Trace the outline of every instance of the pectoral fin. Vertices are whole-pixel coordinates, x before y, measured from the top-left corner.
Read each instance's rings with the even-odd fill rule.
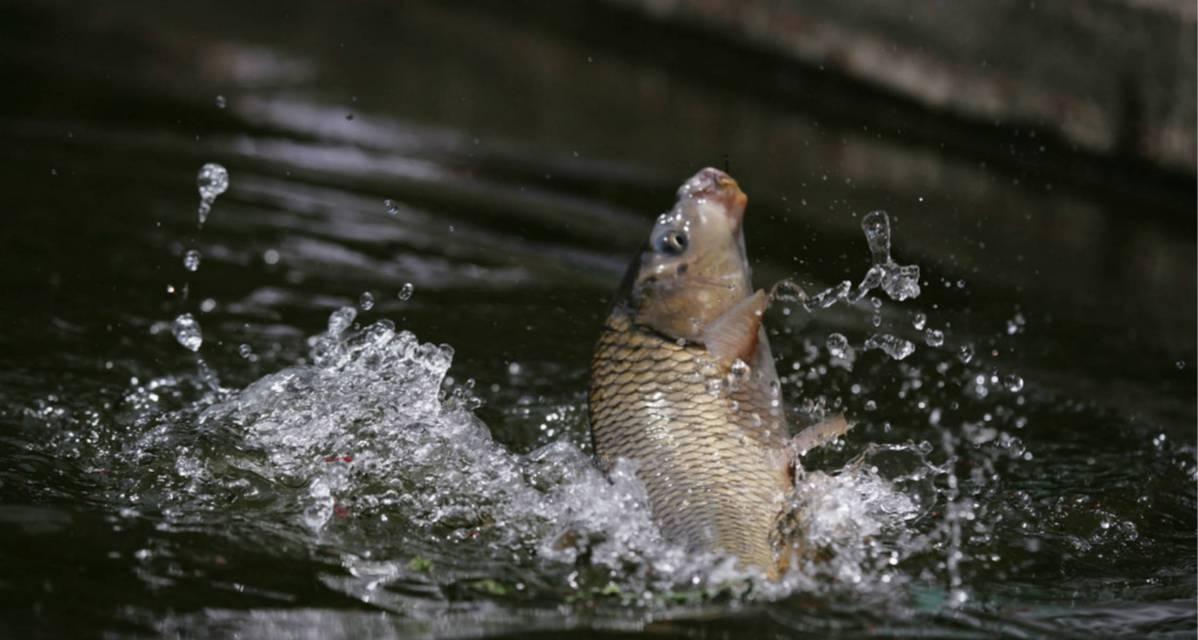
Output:
[[[755,294],[745,299],[725,312],[704,330],[703,339],[709,353],[721,364],[728,366],[738,359],[748,362],[752,359],[758,344],[763,314],[768,304],[768,299],[763,290],[758,290]]]
[[[791,444],[796,454],[801,457],[808,452],[833,440],[847,433],[854,425],[847,422],[843,415],[836,415],[804,429],[792,439]]]

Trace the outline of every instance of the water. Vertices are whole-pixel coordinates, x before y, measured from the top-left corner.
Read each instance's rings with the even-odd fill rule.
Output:
[[[659,636],[1192,637],[1195,630],[1195,375],[1192,199],[1176,207],[1186,214],[1131,223],[1108,197],[996,172],[889,132],[871,132],[727,87],[712,63],[697,82],[685,69],[505,14],[371,4],[293,14],[288,30],[248,20],[234,6],[151,11],[150,5],[67,12],[15,5],[0,72],[18,91],[0,106],[0,160],[12,185],[1,259],[10,288],[0,360],[0,537],[4,635],[364,636],[415,637],[642,632]],[[814,552],[778,585],[714,556],[689,556],[659,536],[629,467],[604,477],[591,464],[584,398],[591,347],[623,269],[683,178],[725,158],[751,199],[745,229],[758,287],[790,278],[766,318],[792,425],[843,413],[855,428],[804,457],[792,513]],[[208,162],[234,175],[197,234],[193,179]],[[180,272],[180,256],[202,251],[202,269]],[[867,342],[915,347],[901,360]]]

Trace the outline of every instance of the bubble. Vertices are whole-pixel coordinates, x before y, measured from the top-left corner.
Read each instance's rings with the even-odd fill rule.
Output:
[[[355,308],[348,306],[344,306],[331,313],[328,322],[328,326],[327,333],[332,336],[340,335],[350,327],[356,318],[357,312]]]
[[[922,312],[918,312],[913,316],[912,323],[914,328],[921,331],[925,328],[927,320],[927,316]]]
[[[364,291],[359,298],[359,307],[364,311],[368,311],[372,309],[375,303],[374,295],[368,291]]]
[[[172,326],[172,332],[177,341],[184,347],[193,352],[197,352],[201,346],[203,341],[200,325],[190,313],[185,313],[176,317]]]
[[[200,310],[205,313],[209,313],[215,310],[217,305],[216,300],[212,298],[206,298],[200,302]]]
[[[224,109],[226,106],[226,98],[222,95],[217,95],[215,98],[215,105],[220,109]]]
[[[826,346],[831,356],[839,358],[844,357],[849,347],[849,343],[846,337],[838,333],[832,333],[827,337]]]
[[[414,285],[409,282],[403,285],[398,293],[397,297],[401,301],[406,301],[410,300],[414,292]]]
[[[944,342],[944,333],[940,330],[929,328],[925,330],[924,335],[925,342],[928,346],[937,347],[942,346]]]
[[[1024,380],[1019,376],[1015,374],[1009,374],[1003,377],[1003,385],[1009,392],[1018,392],[1022,390],[1024,385]]]
[[[192,249],[185,252],[183,259],[183,265],[187,271],[194,272],[198,270],[201,262],[201,254],[198,250]]]
[[[268,265],[274,265],[278,263],[280,258],[280,255],[278,251],[274,249],[268,249],[263,252],[262,257],[263,262]]]
[[[393,200],[389,199],[385,199],[383,202],[387,215],[396,216],[399,212],[399,207],[397,203]]]
[[[963,345],[958,350],[958,357],[961,362],[968,364],[974,358],[974,351],[972,345]]]
[[[911,355],[915,350],[915,345],[910,341],[888,334],[874,334],[869,337],[864,344],[865,350],[877,349],[882,351],[895,360],[901,360]]]
[[[250,359],[253,355],[253,351],[251,345],[243,343],[239,347],[238,352],[241,358]]]

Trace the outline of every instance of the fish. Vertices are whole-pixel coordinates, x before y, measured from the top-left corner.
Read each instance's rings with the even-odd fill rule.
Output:
[[[693,552],[708,551],[728,554],[776,579],[787,569],[796,550],[788,509],[793,490],[797,451],[788,428],[779,381],[762,318],[772,297],[764,289],[753,289],[742,226],[748,199],[732,176],[715,168],[704,168],[679,186],[673,207],[658,217],[646,243],[629,265],[593,352],[587,404],[593,448],[601,467],[609,470],[620,458],[631,460],[648,496],[650,509],[664,536]],[[803,446],[808,449],[820,440],[808,432]]]

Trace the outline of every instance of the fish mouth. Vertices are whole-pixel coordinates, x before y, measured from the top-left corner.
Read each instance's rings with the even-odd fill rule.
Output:
[[[726,173],[713,167],[709,167],[701,170],[689,179],[679,190],[678,196],[705,200],[717,203],[722,205],[725,213],[734,224],[734,228],[739,228],[744,216],[748,196],[740,189],[736,180]]]

